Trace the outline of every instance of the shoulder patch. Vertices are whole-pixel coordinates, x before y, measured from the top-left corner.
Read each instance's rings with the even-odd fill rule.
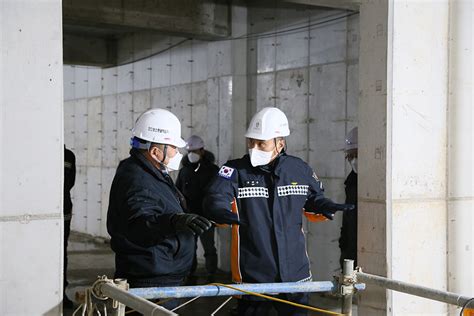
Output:
[[[234,171],[234,168],[228,167],[224,165],[225,166],[222,166],[218,173],[219,176],[229,179],[231,178]]]

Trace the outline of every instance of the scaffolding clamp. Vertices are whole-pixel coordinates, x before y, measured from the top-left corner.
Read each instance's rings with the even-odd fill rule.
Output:
[[[108,299],[108,297],[103,294],[101,290],[102,286],[102,285],[107,283],[110,284],[114,284],[113,280],[107,278],[107,276],[103,275],[104,276],[99,276],[98,278],[93,284],[91,288],[91,292],[94,297],[99,300],[103,301]]]

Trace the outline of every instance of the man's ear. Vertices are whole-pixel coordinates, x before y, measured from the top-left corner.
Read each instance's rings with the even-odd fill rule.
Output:
[[[280,138],[277,143],[278,143],[278,152],[281,152],[285,146],[286,144],[285,140],[284,138]]]
[[[149,151],[150,153],[151,154],[156,157],[161,161],[163,154],[162,156],[162,151],[156,146],[152,146]]]

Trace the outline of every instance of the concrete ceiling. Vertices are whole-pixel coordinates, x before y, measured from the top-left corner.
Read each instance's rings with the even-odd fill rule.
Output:
[[[293,8],[297,6],[302,9],[320,7],[326,9],[330,7],[348,9],[357,9],[359,0],[261,0],[257,1],[245,0],[234,1],[228,0],[135,0],[131,1],[117,0],[63,0],[63,55],[65,64],[104,66],[113,66],[118,64],[117,52],[118,42],[121,38],[132,33],[146,32],[207,40],[223,39],[231,36],[231,4],[252,7],[264,7]]]
[[[88,65],[109,66],[117,64],[117,41],[125,34],[144,31],[203,39],[220,39],[229,36],[231,32],[228,1],[214,0],[141,0],[128,1],[116,0],[63,0],[64,63]]]

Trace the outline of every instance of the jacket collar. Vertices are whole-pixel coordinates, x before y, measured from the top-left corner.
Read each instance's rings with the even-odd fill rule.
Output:
[[[154,175],[158,180],[168,183],[166,179],[167,175],[166,177],[163,172],[154,166],[144,155],[141,151],[133,147],[130,151],[130,155],[142,165],[142,167],[150,173]]]
[[[279,176],[281,172],[282,168],[283,164],[284,166],[284,162],[287,158],[287,156],[286,152],[282,152],[274,161],[274,165],[273,172],[276,176]]]

